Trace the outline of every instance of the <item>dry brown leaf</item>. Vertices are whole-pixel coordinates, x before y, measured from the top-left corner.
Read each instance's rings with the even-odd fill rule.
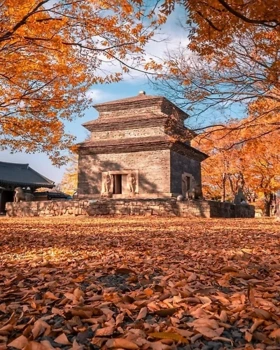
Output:
[[[121,268],[119,268],[115,270],[116,275],[117,274],[124,275],[132,273],[132,274],[136,274],[132,269],[123,267]]]
[[[278,328],[274,330],[269,334],[269,337],[275,339],[280,340],[280,328]]]
[[[232,346],[233,344],[233,340],[228,338],[219,336],[220,337],[215,337],[211,340],[219,341],[230,342]]]
[[[94,337],[93,339],[92,337],[91,343],[96,346],[100,348],[101,348],[103,344],[107,341],[107,338],[98,337]]]
[[[227,317],[227,312],[224,310],[222,310],[219,316],[219,319],[223,322],[227,322],[228,316]]]
[[[6,346],[8,339],[8,337],[6,336],[0,336],[0,345],[4,343],[5,343],[5,347]]]
[[[227,266],[222,268],[221,268],[220,272],[223,273],[234,272],[238,273],[239,271],[239,269],[232,266]]]
[[[253,334],[253,338],[264,343],[265,344],[269,344],[267,345],[273,344],[273,341],[269,339],[266,335],[260,332],[254,332]]]
[[[16,318],[16,316],[15,312],[13,312],[9,319],[4,323],[3,322],[3,326],[7,325],[8,324],[15,325],[17,321]]]
[[[160,293],[164,293],[164,287],[160,285],[155,285],[154,288],[155,291]]]
[[[82,309],[73,309],[75,308],[71,309],[71,311],[70,311],[73,316],[79,316],[80,318],[87,319],[91,318],[92,314],[92,312],[90,311],[86,311]]]
[[[49,349],[45,347],[44,344],[34,341],[30,341],[25,347],[24,350],[46,350]]]
[[[15,328],[14,327],[12,324],[8,324],[0,328],[0,335],[6,335]]]
[[[224,305],[229,305],[230,303],[230,301],[228,299],[221,295],[214,295],[213,297],[217,300],[218,300]]]
[[[76,283],[83,282],[85,278],[83,275],[81,275],[77,276],[77,277],[72,279],[72,282]]]
[[[17,349],[23,349],[28,343],[28,339],[23,335],[20,336],[12,341],[12,342],[9,343],[8,346],[13,347]]]
[[[110,326],[108,327],[100,328],[96,330],[95,335],[96,336],[100,337],[109,336],[113,334],[115,330],[115,327],[114,326]]]
[[[73,293],[73,294],[78,301],[81,297],[82,297],[84,296],[84,292],[79,288],[76,288]]]
[[[213,319],[205,318],[199,318],[191,322],[186,323],[188,324],[188,325],[195,328],[200,327],[205,327],[213,329],[215,329],[219,328],[219,325],[217,321]]]
[[[150,288],[146,288],[145,290],[144,288],[144,292],[149,298],[152,294],[153,296],[154,291]]]
[[[249,283],[248,288],[248,300],[250,301],[251,305],[256,306],[257,306],[256,303],[256,301],[254,295],[254,289]]]
[[[254,322],[250,329],[251,334],[252,333],[262,324],[263,324],[264,320],[262,319],[253,319]]]
[[[76,339],[74,339],[73,344],[71,350],[83,350],[84,346],[79,344],[78,343]]]
[[[64,292],[64,296],[68,299],[72,301],[76,300],[75,299],[75,297],[73,293],[66,292],[65,294]]]
[[[123,338],[117,338],[113,339],[109,339],[106,343],[106,346],[109,348],[121,348],[129,350],[135,350],[139,349],[138,345],[131,341]]]
[[[166,309],[163,309],[154,311],[155,314],[161,317],[171,316],[179,309],[175,308],[170,308]]]
[[[116,318],[116,323],[115,321],[116,325],[117,326],[118,326],[123,322],[125,315],[124,313],[120,313],[122,314],[118,314]]]
[[[48,340],[42,340],[40,343],[46,348],[44,349],[51,350],[55,350],[55,349]]]
[[[71,344],[68,339],[66,335],[63,333],[61,334],[53,340],[57,343],[60,344],[67,345]]]
[[[177,328],[176,329],[176,333],[177,333],[188,339],[189,338],[192,336],[193,336],[194,332],[192,332],[188,330]]]
[[[253,337],[252,333],[251,333],[248,331],[246,331],[245,334],[245,339],[247,342],[251,342]]]
[[[198,297],[202,304],[211,304],[212,302],[212,301],[209,297],[205,296],[200,296]]]
[[[101,309],[94,307],[89,306],[85,306],[79,307],[75,306],[69,311],[71,312],[73,316],[78,316],[82,318],[90,318],[94,316],[101,316],[103,315],[103,311]]]
[[[44,297],[45,299],[58,300],[59,298],[55,296],[52,292],[48,291],[44,294]]]
[[[192,344],[196,342],[198,339],[202,337],[202,334],[197,334],[191,337],[191,342]]]
[[[219,337],[223,332],[224,328],[210,329],[212,328],[204,327],[196,327],[195,329],[204,336],[208,338],[212,339],[216,337]]]
[[[161,341],[153,342],[148,345],[150,346],[152,350],[172,350],[172,346],[165,344],[162,343],[162,339]]]
[[[195,273],[191,273],[189,277],[187,278],[187,282],[191,282],[196,280],[197,279],[197,275]]]
[[[261,319],[267,320],[273,317],[273,315],[269,312],[265,310],[259,308],[255,308],[252,314],[256,317],[259,318],[263,318]]]
[[[145,318],[147,315],[148,311],[147,307],[143,307],[143,309],[142,307],[136,319],[137,320],[139,320]]]
[[[149,333],[149,336],[154,338],[163,339],[173,340],[179,342],[187,344],[188,343],[188,339],[182,336],[181,334],[169,332],[152,332],[154,333]]]
[[[38,336],[43,334],[44,332],[46,336],[47,335],[50,333],[51,326],[50,328],[49,324],[44,321],[40,319],[35,322],[31,332],[32,332],[33,338],[34,339],[36,339]]]
[[[60,309],[53,307],[51,311],[54,315],[55,314],[62,316],[64,313],[64,311]]]
[[[235,273],[237,274],[233,273],[233,274],[235,278],[241,278],[245,280],[248,280],[253,279],[253,276],[247,274],[243,272],[238,272],[240,273]]]

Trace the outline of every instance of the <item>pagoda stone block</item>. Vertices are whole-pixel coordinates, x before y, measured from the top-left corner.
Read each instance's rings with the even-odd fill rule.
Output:
[[[188,118],[187,114],[165,98],[160,96],[149,96],[141,91],[138,96],[104,103],[95,106],[99,113],[99,117],[95,120],[85,123],[84,127],[91,132],[90,139],[78,145],[79,154],[78,173],[78,198],[102,197],[107,198],[162,198],[180,195],[187,196],[187,193],[201,193],[201,162],[208,156],[190,146],[191,139],[196,135],[184,126],[184,120]]]

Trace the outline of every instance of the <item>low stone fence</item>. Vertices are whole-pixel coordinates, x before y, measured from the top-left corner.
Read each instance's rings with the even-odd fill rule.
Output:
[[[89,200],[58,200],[39,202],[6,203],[6,214],[11,217],[36,216],[50,217],[59,216],[88,216],[111,215],[146,215],[196,217],[207,217],[205,218],[216,217],[234,218],[237,217],[254,217],[255,214],[254,207],[249,205],[236,205],[229,203],[225,203],[199,200],[178,202],[174,199],[121,199]]]

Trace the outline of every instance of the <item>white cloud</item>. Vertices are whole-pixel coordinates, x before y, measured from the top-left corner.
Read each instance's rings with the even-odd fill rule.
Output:
[[[92,99],[93,104],[97,103],[102,102],[108,101],[114,99],[116,95],[111,93],[105,92],[100,89],[91,89],[86,92],[86,94],[87,98]]]
[[[169,16],[166,23],[159,28],[151,41],[147,44],[145,48],[144,61],[147,62],[152,59],[160,64],[165,57],[167,52],[173,51],[180,47],[185,47],[188,45],[189,41],[186,28],[184,26],[186,15],[185,8],[178,6],[174,12]],[[140,66],[138,62],[136,66],[132,56],[130,59],[126,59],[125,61],[130,67],[134,67],[137,69],[130,69],[129,73],[124,73],[123,77],[123,81],[134,84],[135,80],[142,81],[146,79],[144,71],[144,64]],[[117,60],[113,61],[107,59],[105,55],[100,55],[99,59],[103,62],[97,71],[97,73],[104,77],[109,74],[113,74],[121,71],[121,65]],[[100,99],[100,96],[93,96]]]

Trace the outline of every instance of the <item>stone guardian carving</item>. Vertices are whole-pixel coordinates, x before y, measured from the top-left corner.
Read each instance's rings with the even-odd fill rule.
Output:
[[[136,191],[136,177],[134,173],[129,173],[128,176],[128,188],[131,194],[132,193],[134,195]]]
[[[103,174],[102,181],[102,196],[108,197],[109,196],[113,193],[111,193],[112,180],[111,176],[108,172],[107,174]]]
[[[15,191],[14,200],[14,202],[19,203],[17,202],[24,201],[29,202],[33,200],[34,199],[34,195],[30,193],[25,193],[21,187],[16,187],[14,191]]]

